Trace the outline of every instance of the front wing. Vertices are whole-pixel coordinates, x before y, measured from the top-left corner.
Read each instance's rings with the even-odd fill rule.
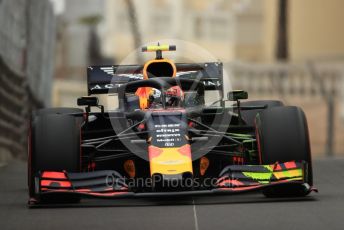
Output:
[[[37,197],[48,194],[67,193],[79,194],[86,196],[116,198],[141,197],[181,196],[188,196],[214,194],[230,194],[262,190],[266,188],[282,185],[293,185],[300,186],[307,193],[315,190],[307,184],[307,163],[291,161],[283,163],[277,163],[270,165],[231,165],[224,168],[216,182],[216,187],[206,190],[198,190],[174,192],[143,192],[141,193],[131,192],[122,176],[115,171],[108,170],[89,172],[82,172],[76,173],[47,171],[41,172],[35,179],[35,192]]]

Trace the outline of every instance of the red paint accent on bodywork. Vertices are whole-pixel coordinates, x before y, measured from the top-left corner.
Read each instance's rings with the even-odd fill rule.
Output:
[[[46,178],[61,179],[67,179],[67,178],[64,172],[58,172],[44,171],[42,174],[42,178]]]
[[[274,171],[277,170],[279,171],[283,169],[281,168],[280,164],[275,164],[277,165],[272,165],[273,168],[274,166]]]
[[[290,161],[292,162],[285,162],[284,164],[287,169],[297,168],[295,167],[297,167],[294,161]]]
[[[189,144],[185,144],[187,145],[184,145],[178,149],[178,152],[185,156],[189,157],[190,159],[191,157],[191,149]]]
[[[149,157],[151,159],[157,157],[163,152],[163,150],[155,146],[151,145],[148,147]]]
[[[259,163],[262,164],[262,155],[260,141],[259,133],[257,127],[255,123],[256,129],[255,131],[256,135],[256,139],[258,151],[259,159]]]
[[[142,123],[140,125],[139,123],[138,129],[143,130],[145,129],[145,125],[146,124]]]
[[[231,184],[237,186],[244,186],[244,183],[241,182],[237,180],[226,179],[228,180],[224,180],[217,185],[220,186],[226,186],[226,184]]]
[[[234,165],[243,165],[244,163],[244,158],[242,157],[237,156],[233,156],[232,159]]]
[[[123,191],[103,192],[93,192],[90,190],[79,189],[79,190],[58,189],[57,189],[41,188],[41,192],[42,191],[49,193],[53,192],[54,193],[61,193],[70,192],[87,195],[91,195],[101,197],[112,197],[116,195],[128,194],[127,193],[129,192]]]
[[[261,185],[258,185],[254,186],[241,187],[231,188],[219,188],[219,190],[232,191],[241,191],[250,190],[261,187]]]
[[[96,167],[96,163],[94,162],[89,162],[87,168],[88,171],[94,171]]]

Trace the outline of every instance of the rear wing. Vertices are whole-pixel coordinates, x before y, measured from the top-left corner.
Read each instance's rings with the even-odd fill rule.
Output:
[[[142,69],[143,71],[143,65],[114,65],[112,66],[90,66],[87,70],[87,79],[88,95],[95,94],[117,93],[119,87],[123,84],[133,81],[142,80],[143,78]],[[216,90],[220,91],[220,96],[223,97],[223,64],[219,62],[211,62],[207,63],[197,63],[193,64],[181,63],[176,63],[177,72],[176,77],[187,79],[192,79],[201,81],[204,85],[206,90]]]

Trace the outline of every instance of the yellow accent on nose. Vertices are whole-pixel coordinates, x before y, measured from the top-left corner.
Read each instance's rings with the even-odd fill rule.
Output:
[[[177,150],[180,148],[160,148],[163,152],[158,156],[151,159],[150,160],[150,171],[151,175],[158,173],[168,175],[175,174],[179,174],[187,172],[189,172],[193,173],[192,165],[192,161],[191,157],[186,156],[182,154]]]

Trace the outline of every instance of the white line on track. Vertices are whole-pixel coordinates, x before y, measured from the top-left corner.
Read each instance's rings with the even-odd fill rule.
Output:
[[[195,226],[195,230],[199,230],[198,221],[197,215],[195,202],[193,198],[193,208],[194,218]]]

